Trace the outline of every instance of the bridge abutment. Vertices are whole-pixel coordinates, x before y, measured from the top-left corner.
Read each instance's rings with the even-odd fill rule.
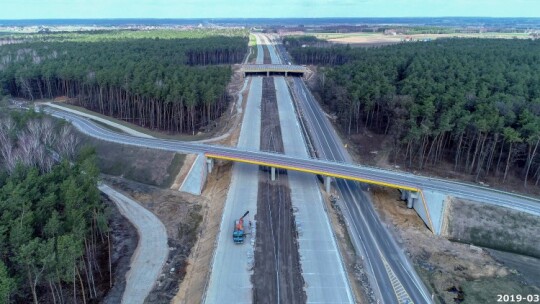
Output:
[[[432,190],[424,190],[421,192],[415,192],[407,190],[401,190],[401,200],[406,201],[408,208],[414,209],[427,226],[431,229],[434,234],[439,235],[441,234],[444,216],[445,207],[448,196],[442,193]]]
[[[417,203],[419,197],[418,192],[415,192],[407,190],[400,190],[401,192],[401,200],[406,201],[407,203],[407,207],[410,209],[414,208],[415,204],[416,203]]]
[[[183,181],[178,190],[184,192],[190,193],[196,195],[201,195],[206,182],[208,171],[209,173],[208,164],[208,159],[203,155],[199,154],[195,159],[191,167]]]

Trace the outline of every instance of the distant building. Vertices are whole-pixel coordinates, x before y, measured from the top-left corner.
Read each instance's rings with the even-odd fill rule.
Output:
[[[39,27],[37,32],[40,33],[49,33],[51,32],[49,28],[43,27]]]

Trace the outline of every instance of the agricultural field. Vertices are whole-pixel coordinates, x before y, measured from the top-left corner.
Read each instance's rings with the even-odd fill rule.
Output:
[[[496,32],[474,33],[455,33],[433,34],[402,34],[390,35],[382,33],[311,33],[307,32],[306,35],[313,36],[319,39],[327,41],[331,43],[340,44],[347,44],[354,46],[364,47],[386,45],[399,43],[405,41],[415,41],[432,40],[444,38],[479,38],[502,39],[529,39],[532,37],[527,33],[502,33]]]

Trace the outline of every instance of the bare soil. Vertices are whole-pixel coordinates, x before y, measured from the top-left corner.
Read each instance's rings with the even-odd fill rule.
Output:
[[[179,290],[172,302],[185,304],[196,303],[201,303],[210,277],[211,267],[217,236],[219,231],[222,214],[230,183],[232,163],[228,162],[215,161],[212,173],[208,175],[205,188],[200,198],[200,203],[202,207],[201,213],[203,218],[200,230],[198,231],[197,240],[187,260],[186,274],[179,287]]]
[[[380,187],[372,187],[372,193],[374,206],[380,217],[396,240],[405,251],[428,288],[435,296],[436,301],[442,303],[462,302],[467,303],[496,303],[495,294],[527,292],[531,291],[532,286],[524,284],[525,280],[524,274],[499,262],[490,255],[488,251],[480,247],[462,243],[453,242],[442,236],[435,236],[428,229],[413,209],[408,209],[405,203],[400,200],[399,191]],[[488,294],[490,301],[477,301],[481,299],[485,299]],[[458,214],[461,219],[468,216],[465,214]]]
[[[200,200],[198,197],[176,191],[163,189],[111,176],[107,176],[103,178],[116,188],[121,190],[152,212],[162,221],[166,228],[168,237],[168,244],[170,249],[169,256],[163,268],[163,271],[158,280],[156,285],[146,299],[147,303],[161,303],[170,302],[176,294],[180,283],[186,274],[187,260],[199,232],[199,225],[202,220]]]
[[[282,139],[276,95],[275,86],[273,77],[263,77],[262,84],[261,116],[261,118],[260,151],[266,151],[284,153],[284,149]]]
[[[269,50],[267,45],[262,45],[262,48],[264,53],[263,60],[263,64],[271,64],[271,58]]]
[[[238,106],[242,108],[242,113],[236,111],[237,105],[240,101],[237,96],[240,91],[245,79],[242,76],[240,72],[238,72],[239,81],[241,81],[241,86],[235,86],[235,92],[231,92],[231,95],[235,96],[235,102],[231,104],[231,109],[227,112],[232,114],[230,115],[223,115],[226,116],[229,123],[229,128],[227,132],[228,136],[220,140],[214,141],[218,144],[229,146],[236,146],[237,144],[241,128],[240,128],[243,116],[245,112],[245,107],[247,100],[250,86],[251,78],[247,80],[246,88],[242,94],[242,104]]]
[[[303,289],[304,285],[299,260],[297,236],[287,176],[279,173],[275,181],[270,181],[269,173],[261,173],[259,187],[256,219],[257,227],[257,232],[255,248],[255,257],[254,272],[252,276],[253,288],[253,303],[306,303],[306,295]]]

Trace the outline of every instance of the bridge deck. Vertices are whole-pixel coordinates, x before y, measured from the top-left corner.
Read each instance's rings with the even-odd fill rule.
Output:
[[[325,176],[356,181],[371,184],[383,186],[420,193],[420,198],[424,209],[427,216],[426,223],[432,232],[436,231],[432,222],[428,206],[421,188],[405,182],[401,184],[385,181],[378,178],[371,178],[358,174],[350,173],[346,173],[336,170],[327,170],[315,167],[311,167],[301,164],[297,164],[293,165],[289,164],[284,164],[277,162],[258,159],[241,158],[230,155],[211,153],[206,152],[205,155],[208,158],[225,160],[265,166],[308,173]]]
[[[413,186],[402,184],[398,184],[367,178],[361,176],[344,174],[330,170],[323,170],[316,168],[309,168],[302,165],[293,166],[286,164],[281,164],[276,162],[234,157],[234,156],[211,153],[205,153],[205,157],[209,158],[226,160],[264,166],[273,167],[281,169],[291,170],[325,176],[357,181],[365,183],[389,187],[397,189],[412,191],[417,192],[421,192],[421,189]]]
[[[285,76],[292,75],[296,75],[303,76],[307,72],[307,68],[303,66],[297,65],[270,64],[247,64],[242,66],[241,71],[244,75],[257,74],[265,74],[269,76],[276,74],[284,74]]]

